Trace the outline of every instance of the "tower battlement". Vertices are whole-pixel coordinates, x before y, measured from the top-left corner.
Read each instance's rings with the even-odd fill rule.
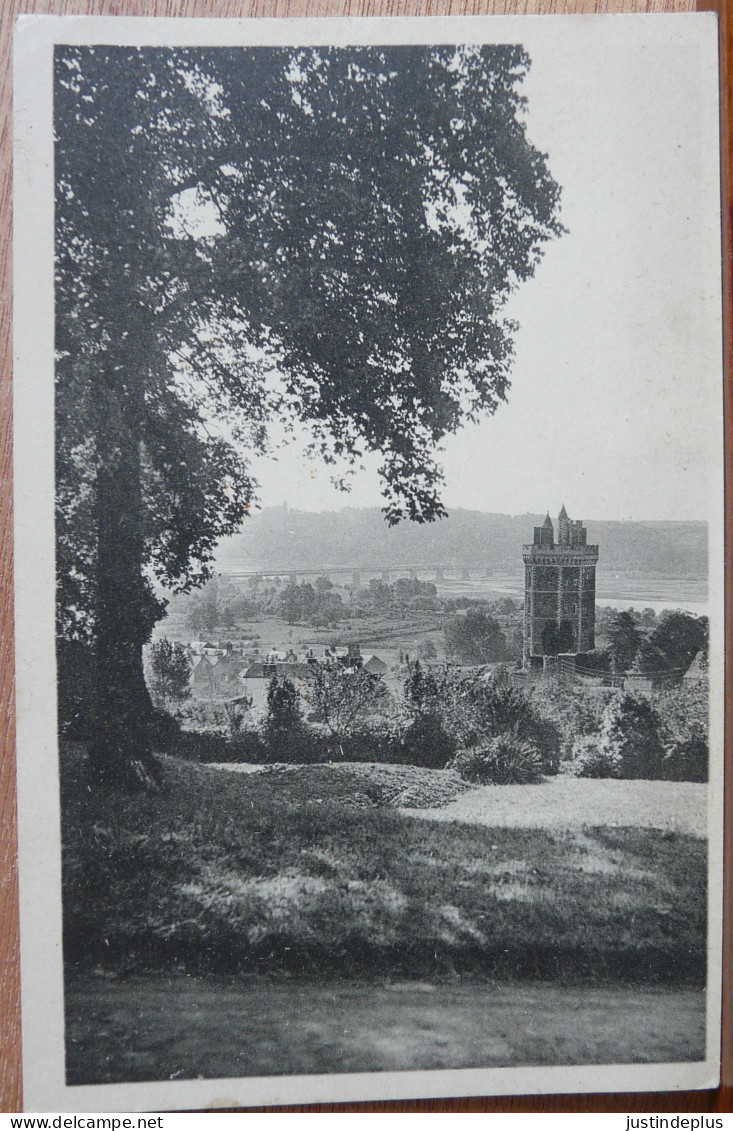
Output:
[[[534,541],[523,546],[525,569],[524,664],[530,667],[543,661],[543,657],[560,653],[589,651],[595,647],[595,570],[599,555],[599,546],[586,544],[587,530],[581,521],[570,519],[563,505],[557,521],[557,541],[553,524],[548,513],[542,525],[534,528]]]

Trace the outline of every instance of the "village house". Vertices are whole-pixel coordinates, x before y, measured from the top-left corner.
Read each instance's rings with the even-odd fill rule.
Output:
[[[191,675],[191,691],[196,698],[232,698],[242,694],[243,686],[240,678],[243,668],[241,656],[219,652],[212,654],[206,653],[194,657]]]
[[[388,671],[388,665],[377,655],[373,654],[367,659],[363,661],[362,668],[371,674],[379,676],[384,676]]]

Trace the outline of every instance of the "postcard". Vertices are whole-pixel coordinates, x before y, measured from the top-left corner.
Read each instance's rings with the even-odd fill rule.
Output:
[[[723,645],[723,427],[717,46],[714,14],[243,20],[21,16],[15,36],[15,553],[24,1101],[27,1110],[108,1112],[469,1095],[713,1088],[719,1079],[722,899]]]

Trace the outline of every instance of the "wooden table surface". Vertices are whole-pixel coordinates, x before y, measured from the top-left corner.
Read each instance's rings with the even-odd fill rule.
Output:
[[[731,245],[733,164],[730,134],[733,127],[733,96],[731,89],[733,45],[733,0],[587,0],[269,0],[0,0],[2,130],[0,141],[0,754],[0,1112],[19,1112],[22,1108],[16,816],[15,810],[14,689],[12,572],[12,336],[11,331],[12,215],[11,192],[12,85],[11,74],[12,26],[20,13],[219,17],[530,14],[577,12],[672,12],[711,9],[719,11],[721,48],[721,131],[723,150],[724,299],[726,362],[726,519],[730,520],[733,459],[731,455],[731,280],[733,252]],[[608,1095],[494,1097],[317,1106],[306,1108],[268,1110],[491,1112],[732,1112],[733,1091],[733,997],[731,981],[733,920],[731,909],[731,824],[729,820],[726,848],[726,921],[724,956],[723,1085],[716,1091]],[[727,646],[730,651],[733,618],[730,594],[730,522],[727,521]],[[729,739],[727,742],[726,811],[733,814]],[[731,701],[727,705],[727,735],[731,735]]]

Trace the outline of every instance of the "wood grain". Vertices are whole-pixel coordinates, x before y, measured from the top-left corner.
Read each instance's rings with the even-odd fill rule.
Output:
[[[24,13],[220,17],[484,14],[542,14],[572,12],[672,12],[711,8],[719,12],[721,48],[723,179],[726,444],[726,501],[727,651],[733,639],[733,606],[730,589],[730,516],[733,493],[731,358],[733,354],[731,304],[733,201],[731,194],[733,167],[731,132],[733,125],[733,20],[728,0],[617,0],[269,0],[0,0],[0,96],[2,100],[0,138],[0,769],[0,1112],[19,1112],[22,1106],[16,820],[12,570],[11,237],[11,87],[12,26],[17,15]],[[731,894],[733,791],[729,743],[726,738],[727,765],[726,800],[727,819],[723,1039],[723,1085],[715,1091],[606,1095],[496,1097],[315,1106],[304,1108],[267,1110],[357,1111],[516,1112],[685,1111],[730,1113],[733,1099],[733,910]],[[727,696],[727,735],[733,734],[733,696]]]

